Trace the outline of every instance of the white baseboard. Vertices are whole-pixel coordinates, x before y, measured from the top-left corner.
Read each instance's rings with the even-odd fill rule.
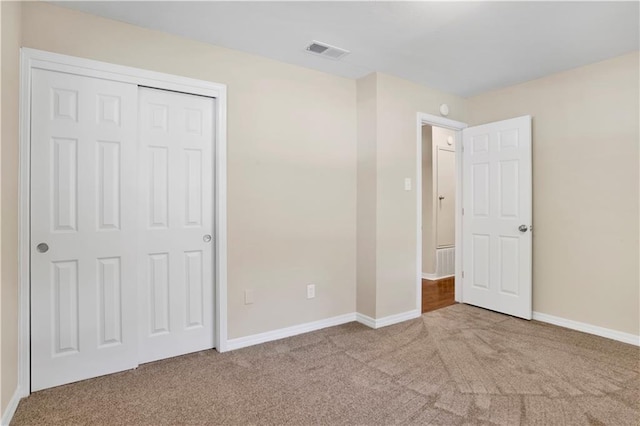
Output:
[[[356,321],[368,327],[376,329],[376,320],[366,315],[360,313],[356,313]]]
[[[387,326],[420,317],[421,313],[418,309],[378,319],[374,319],[365,315],[358,313],[350,313],[330,318],[266,332],[238,338],[227,340],[226,349],[229,351],[264,343],[318,330],[347,323],[356,321],[362,324],[375,329]]]
[[[8,426],[10,423],[14,415],[20,401],[21,397],[21,392],[20,388],[17,388],[14,393],[7,406],[2,414],[0,424],[3,426]]]
[[[424,273],[423,271],[422,276],[423,279],[432,280],[436,280],[453,277],[455,275],[453,274],[439,276],[435,273]]]
[[[539,321],[595,335],[626,343],[637,346],[640,346],[640,336],[635,335],[589,324],[563,318],[558,317],[551,315],[538,312],[533,312],[533,319]]]
[[[301,334],[347,323],[356,321],[356,313],[350,313],[342,315],[289,327],[252,335],[228,340],[227,341],[226,349],[230,351],[258,344],[290,337]]]
[[[415,310],[409,311],[402,313],[389,316],[377,319],[372,318],[364,314],[356,313],[356,321],[361,323],[369,327],[376,329],[413,319],[417,318],[421,316],[421,311],[417,309]]]

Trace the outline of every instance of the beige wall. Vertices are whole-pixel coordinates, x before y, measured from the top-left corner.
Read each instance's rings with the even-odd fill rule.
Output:
[[[376,228],[377,220],[377,196],[376,191],[377,175],[377,75],[373,73],[357,81],[357,112],[358,130],[357,137],[358,141],[357,154],[357,274],[356,312],[375,318],[376,312],[376,266],[377,232]]]
[[[529,114],[533,115],[533,224],[534,228],[533,279],[534,310],[540,312],[636,335],[640,334],[639,293],[639,116],[639,56],[638,52],[474,97],[469,100],[470,124],[477,124]]]
[[[466,114],[466,104],[464,99],[428,88],[402,79],[380,73],[375,73],[358,81],[358,97],[363,100],[375,91],[375,107],[366,108],[364,102],[359,103],[358,129],[376,129],[375,135],[358,134],[358,203],[359,207],[375,206],[374,211],[366,213],[359,211],[358,220],[365,216],[366,223],[358,223],[358,246],[373,245],[365,248],[366,254],[358,253],[358,311],[377,319],[416,310],[417,296],[416,292],[418,275],[417,240],[419,234],[416,224],[416,179],[420,179],[417,168],[417,113],[422,112],[437,115],[440,103],[448,103],[452,111],[451,118],[464,121]],[[412,190],[404,191],[404,178],[411,178]],[[359,310],[365,303],[360,301],[361,296],[366,299],[367,313]],[[375,286],[370,285],[371,280],[375,280]]]
[[[431,89],[396,77],[378,73],[378,121],[377,158],[377,282],[376,302],[377,306],[376,314],[378,318],[405,312],[416,309],[416,284],[418,264],[417,253],[417,239],[419,234],[416,224],[417,209],[415,188],[416,178],[420,178],[417,171],[417,112],[439,115],[438,109],[441,103],[448,103],[451,111],[449,118],[466,122],[466,99]],[[413,181],[413,190],[404,191],[404,180],[408,176]]]
[[[19,69],[19,51],[21,32],[21,3],[7,2],[2,1],[0,5],[2,11],[1,22],[1,53],[2,69],[0,79],[1,104],[0,173],[0,201],[2,208],[0,227],[1,240],[0,245],[0,319],[1,323],[0,360],[0,411],[4,412],[17,387],[18,343],[18,302],[17,219],[18,163]]]
[[[23,46],[228,84],[228,313],[229,337],[234,338],[352,312],[355,308],[356,204],[356,85],[355,81],[110,20],[100,18],[37,1],[23,5]],[[244,305],[244,289],[253,289],[256,303]],[[316,299],[306,300],[306,286],[309,282],[316,285]]]
[[[433,130],[432,126],[424,125],[422,127],[422,272],[432,274],[436,272],[435,222],[434,205],[434,196],[433,155],[434,151]]]
[[[0,6],[2,10],[1,25],[1,42],[2,66],[0,87],[1,97],[0,191],[0,201],[2,208],[0,227],[1,242],[0,247],[0,285],[0,319],[1,323],[0,376],[0,405],[2,413],[13,396],[17,385],[17,341],[18,282],[17,245],[17,210],[16,205],[18,186],[18,144],[19,51],[20,41],[21,4],[12,2],[1,2]]]

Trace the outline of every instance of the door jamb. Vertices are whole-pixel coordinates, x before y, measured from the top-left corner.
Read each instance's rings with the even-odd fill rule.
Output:
[[[416,182],[417,234],[416,303],[417,309],[422,312],[422,217],[422,125],[427,125],[450,129],[456,131],[455,146],[456,180],[455,219],[455,302],[463,302],[462,283],[462,202],[463,183],[462,174],[462,131],[469,126],[465,123],[426,113],[417,112],[417,146],[416,151],[417,171]]]
[[[215,134],[215,223],[214,227],[215,259],[214,308],[215,314],[215,347],[220,352],[227,351],[227,145],[227,86],[223,84],[86,59],[27,48],[21,48],[19,140],[19,167],[18,266],[19,270],[18,283],[18,383],[17,394],[21,397],[30,395],[30,209],[30,132],[31,110],[31,77],[32,69],[43,69],[134,84],[216,98]]]

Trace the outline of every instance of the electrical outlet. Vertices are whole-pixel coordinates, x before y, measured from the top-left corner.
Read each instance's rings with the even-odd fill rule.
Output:
[[[310,299],[315,298],[315,286],[314,284],[310,284],[308,285],[307,286],[307,299]]]
[[[245,290],[244,295],[245,303],[246,305],[253,304],[254,302],[254,295],[253,290]]]

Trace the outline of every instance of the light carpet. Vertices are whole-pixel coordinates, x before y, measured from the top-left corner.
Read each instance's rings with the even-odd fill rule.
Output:
[[[541,323],[522,320],[462,304],[424,314],[418,319],[376,330],[352,323],[223,354],[207,351],[143,365],[138,369],[34,393],[19,404],[12,425],[66,424],[210,424],[375,425],[379,424],[506,425],[640,425],[640,349],[630,345]]]

